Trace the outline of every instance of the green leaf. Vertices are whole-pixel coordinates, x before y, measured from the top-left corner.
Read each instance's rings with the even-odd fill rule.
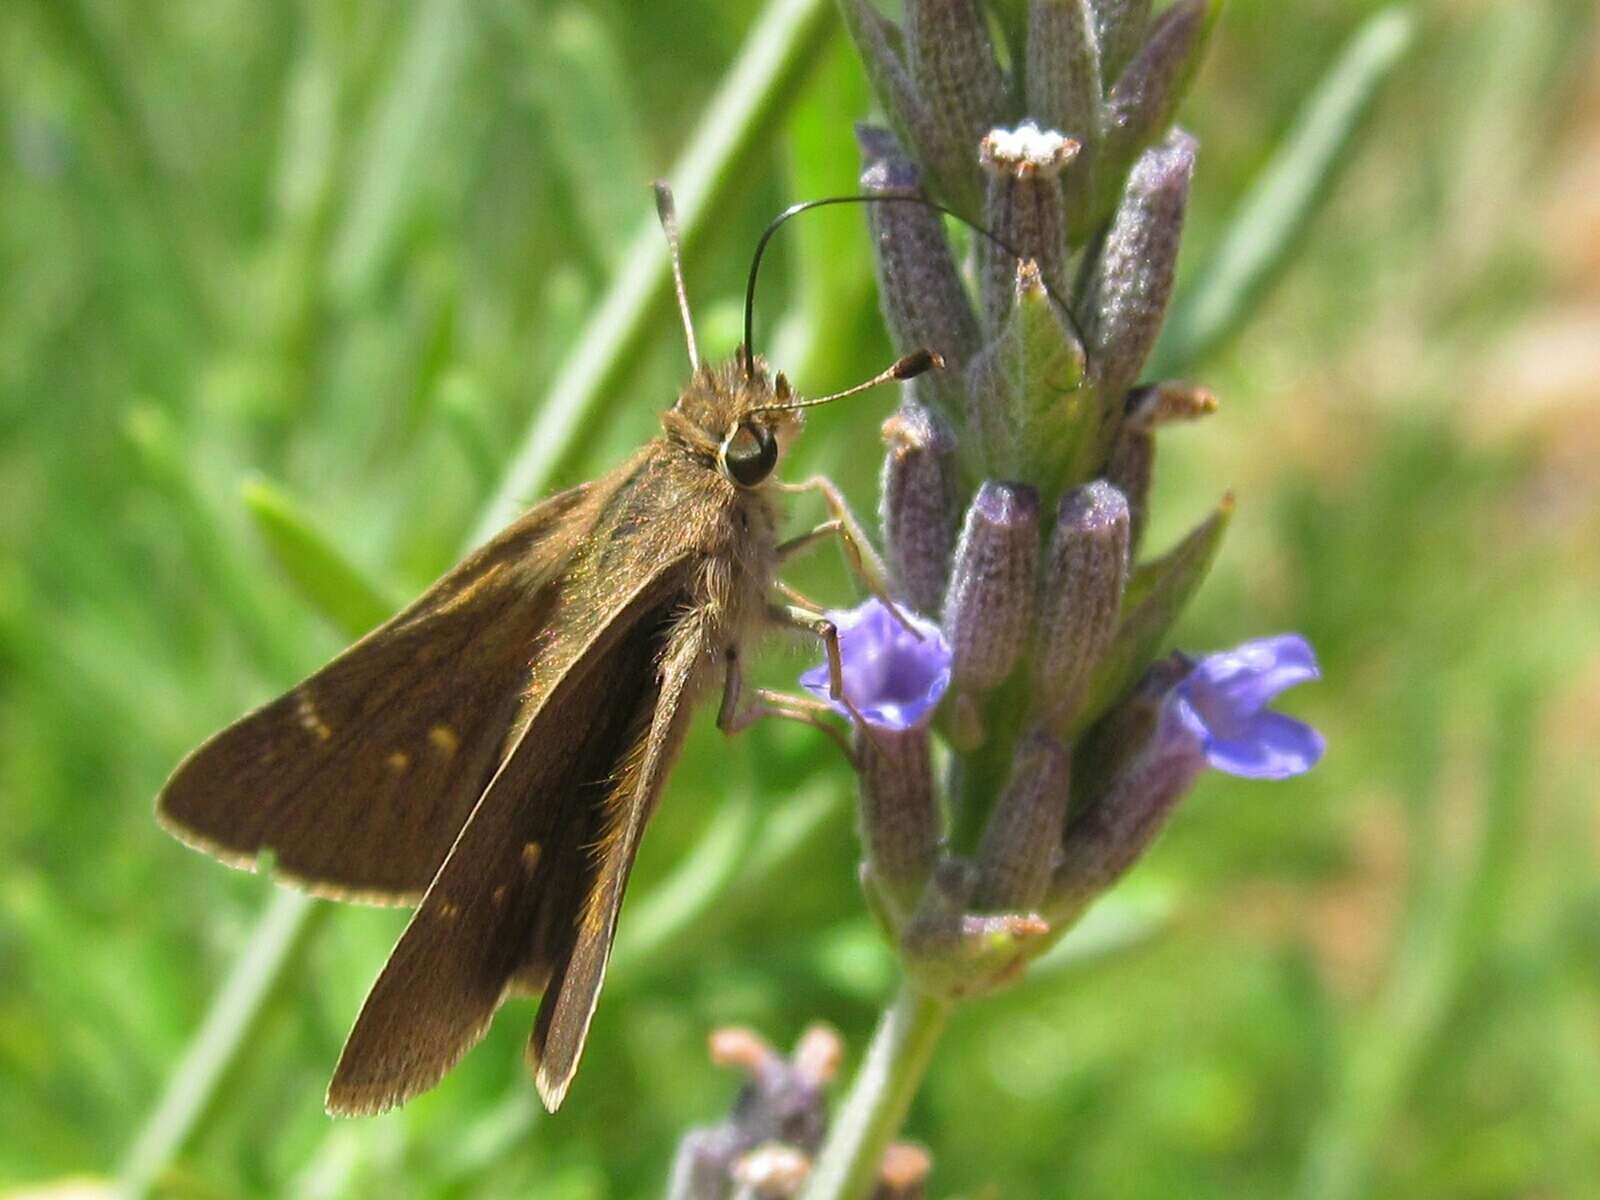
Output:
[[[972,418],[984,475],[1032,483],[1052,495],[1066,467],[1077,459],[1077,448],[1094,437],[1097,408],[1091,391],[1083,386],[1085,353],[1043,284],[1036,268],[1029,262],[1020,269],[1017,298],[999,335],[973,362],[969,370]]]
[[[1371,18],[1360,28],[1309,99],[1280,146],[1235,211],[1214,253],[1177,297],[1145,376],[1158,379],[1179,376],[1211,353],[1250,317],[1269,285],[1292,256],[1308,224],[1330,192],[1382,84],[1402,60],[1412,42],[1416,22],[1409,8],[1390,8]]]
[[[1161,650],[1164,639],[1209,572],[1235,507],[1231,493],[1224,497],[1213,514],[1163,557],[1140,565],[1132,575],[1123,600],[1122,618],[1117,632],[1096,673],[1088,701],[1076,724],[1080,731],[1101,715],[1138,677]]]
[[[254,477],[241,485],[241,498],[255,526],[287,578],[311,606],[349,637],[359,637],[384,621],[400,607],[343,554],[326,535],[316,528],[308,513],[287,492],[266,480]]]

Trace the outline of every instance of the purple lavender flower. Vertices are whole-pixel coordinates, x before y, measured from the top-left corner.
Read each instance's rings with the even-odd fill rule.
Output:
[[[845,695],[869,724],[895,730],[910,729],[929,717],[950,683],[952,652],[937,625],[913,613],[904,614],[921,637],[910,633],[876,597],[851,610],[828,613],[838,629]],[[801,675],[800,682],[807,690],[829,702],[844,715],[850,715],[845,705],[829,698],[829,671],[825,662]]]
[[[1321,678],[1312,647],[1299,635],[1287,634],[1246,642],[1232,649],[1206,656],[1168,693],[1161,716],[1162,739],[1173,749],[1181,749],[1185,742],[1212,767],[1236,776],[1259,779],[1284,779],[1307,771],[1320,760],[1326,745],[1320,732],[1297,720],[1265,709],[1277,694],[1298,684]]]

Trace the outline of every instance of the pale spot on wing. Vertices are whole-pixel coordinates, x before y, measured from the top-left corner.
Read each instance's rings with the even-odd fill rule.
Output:
[[[386,764],[391,771],[397,774],[402,773],[409,767],[410,761],[409,755],[399,750],[387,755]]]
[[[508,896],[508,887],[502,884],[494,887],[491,898],[493,903],[496,907],[503,906]]]
[[[457,734],[450,726],[440,724],[432,727],[428,735],[430,743],[442,753],[448,756],[453,755],[459,747],[459,738]]]
[[[534,872],[540,860],[542,849],[541,845],[535,841],[529,841],[524,844],[521,851],[521,858],[525,872],[530,875]]]
[[[439,909],[439,914],[441,918],[448,920],[452,920],[459,915],[460,909],[458,905],[454,902],[448,900],[441,902]]]
[[[331,736],[331,729],[320,717],[308,692],[302,689],[296,693],[297,718],[302,727],[320,741],[328,741]]]

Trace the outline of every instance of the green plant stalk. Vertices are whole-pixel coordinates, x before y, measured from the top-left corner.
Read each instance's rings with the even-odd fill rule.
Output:
[[[133,1144],[119,1172],[116,1194],[125,1200],[148,1195],[152,1185],[204,1116],[289,968],[329,910],[302,893],[280,889],[274,895],[216,997],[198,1033],[194,1036],[160,1101]]]
[[[572,452],[576,433],[631,372],[655,316],[669,300],[671,275],[664,240],[653,217],[642,226],[622,256],[623,270],[597,309],[552,386],[470,539],[476,545],[494,534],[533,497],[541,494]],[[729,194],[749,174],[744,168],[764,147],[764,135],[777,116],[798,94],[797,78],[816,60],[835,24],[832,0],[773,0],[757,23],[681,159],[670,172],[684,245],[690,247],[704,234]]]
[[[326,907],[294,892],[275,894],[214,999],[207,1016],[118,1174],[118,1196],[133,1200],[149,1195],[154,1181],[193,1136],[221,1081],[249,1043],[273,989],[292,965]],[[763,149],[762,134],[799,93],[794,81],[821,51],[834,13],[830,0],[775,0],[757,24],[706,117],[672,172],[680,187],[680,211],[686,240],[708,225],[713,212]],[[652,227],[627,253],[628,269],[615,280],[529,429],[516,456],[466,542],[469,549],[494,532],[531,497],[542,493],[581,435],[586,417],[628,370],[659,298],[664,302],[670,278],[659,232]]]
[[[1176,298],[1162,336],[1145,371],[1145,378],[1162,379],[1176,377],[1212,352],[1245,323],[1274,277],[1284,267],[1348,158],[1348,151],[1380,89],[1412,45],[1416,21],[1409,8],[1401,6],[1381,11],[1361,25],[1307,101],[1287,135],[1234,212],[1214,253]]]
[[[832,1122],[828,1136],[802,1196],[804,1200],[863,1200],[873,1192],[885,1150],[900,1130],[946,1026],[952,1005],[903,982],[893,1004],[884,1012],[846,1100]]]

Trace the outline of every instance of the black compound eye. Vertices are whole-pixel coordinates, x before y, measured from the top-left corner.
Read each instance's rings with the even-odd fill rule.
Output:
[[[771,431],[765,426],[745,421],[737,426],[724,442],[721,449],[721,459],[724,473],[739,486],[751,487],[760,483],[769,475],[776,463],[778,452],[777,442]]]

